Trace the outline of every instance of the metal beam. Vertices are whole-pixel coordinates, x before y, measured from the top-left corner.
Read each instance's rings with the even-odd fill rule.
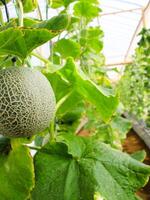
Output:
[[[103,13],[100,15],[101,17],[105,16],[112,15],[120,14],[128,12],[134,12],[140,10],[142,11],[143,8],[142,7],[140,8],[130,9],[126,10],[122,10],[108,13]]]
[[[130,64],[133,62],[131,61],[125,61],[127,62],[123,62],[113,63],[109,63],[104,66],[108,67],[117,66],[122,65],[120,66]]]
[[[128,56],[130,52],[132,45],[136,36],[139,31],[140,28],[145,26],[145,14],[148,8],[149,10],[150,6],[150,0],[149,1],[147,5],[143,10],[142,13],[141,18],[138,24],[132,37],[128,48],[124,59],[126,61],[128,58]]]

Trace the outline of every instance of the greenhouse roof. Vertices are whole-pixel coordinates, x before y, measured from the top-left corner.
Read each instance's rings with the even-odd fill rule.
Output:
[[[106,57],[106,65],[117,65],[120,63],[128,62],[131,60],[131,56],[133,53],[135,48],[138,41],[138,37],[137,36],[141,29],[144,25],[148,27],[150,27],[150,19],[148,20],[150,17],[150,1],[148,0],[108,0],[101,0],[101,5],[102,11],[100,20],[99,20],[103,30],[105,34],[104,41],[104,53]]]

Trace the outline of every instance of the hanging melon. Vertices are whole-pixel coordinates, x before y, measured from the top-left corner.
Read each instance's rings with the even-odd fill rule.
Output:
[[[52,118],[53,118],[55,110],[55,97],[51,86],[49,82],[43,74],[38,71],[33,70],[29,68],[21,67],[23,68],[18,68],[12,67],[12,68],[0,70],[0,134],[5,136],[16,137],[24,137],[31,136],[42,131],[48,127]]]

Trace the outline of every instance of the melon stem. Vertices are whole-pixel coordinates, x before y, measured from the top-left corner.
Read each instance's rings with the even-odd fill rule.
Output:
[[[49,62],[49,60],[45,58],[44,58],[40,55],[34,52],[32,52],[31,55],[37,58],[42,61],[46,64],[50,63]]]
[[[16,3],[18,12],[16,13],[18,13],[19,25],[19,26],[23,27],[23,14],[24,16],[23,6],[21,0],[16,0]]]
[[[37,10],[39,17],[40,20],[44,20],[42,18],[42,13],[38,2],[37,9]]]
[[[50,133],[50,140],[51,142],[55,140],[55,118],[53,118],[51,122],[49,131]]]
[[[2,27],[4,24],[4,22],[2,10],[0,7],[0,22]]]

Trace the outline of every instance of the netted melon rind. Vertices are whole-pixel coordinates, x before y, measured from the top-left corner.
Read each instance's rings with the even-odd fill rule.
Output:
[[[42,131],[48,127],[53,116],[55,111],[55,97],[49,81],[38,71],[33,70],[29,68],[21,67],[23,68],[16,68],[12,67],[14,68],[4,69],[0,70],[0,134],[11,137],[26,137],[31,136]]]

